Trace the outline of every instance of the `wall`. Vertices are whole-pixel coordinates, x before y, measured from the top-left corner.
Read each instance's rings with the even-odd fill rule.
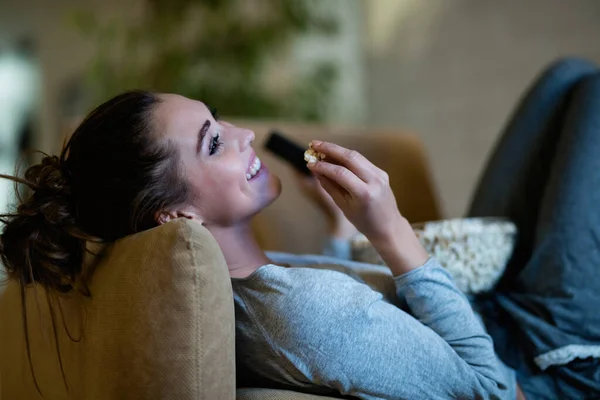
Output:
[[[511,109],[522,91],[544,65],[557,57],[576,54],[600,61],[600,1],[594,0],[451,0],[364,0],[366,24],[365,38],[369,109],[368,122],[377,126],[401,127],[419,133],[428,148],[446,216],[459,216],[463,214],[486,157],[497,137]]]
[[[42,76],[42,91],[39,99],[37,129],[38,134],[34,139],[34,146],[45,151],[56,151],[60,148],[61,112],[60,106],[61,94],[68,82],[80,74],[90,54],[91,49],[70,26],[68,20],[69,13],[74,10],[88,9],[101,16],[127,12],[133,8],[132,2],[124,2],[116,0],[95,1],[59,0],[26,0],[16,1],[0,1],[0,43],[25,34],[35,40]]]
[[[484,161],[513,105],[524,88],[543,65],[561,55],[576,54],[600,61],[600,23],[600,2],[596,0],[503,0],[334,0],[342,18],[344,35],[335,51],[339,59],[346,64],[338,91],[339,100],[346,111],[334,110],[333,120],[359,125],[366,119],[367,124],[379,127],[401,128],[419,133],[427,146],[446,215],[457,216],[463,213]],[[37,40],[44,81],[40,101],[39,123],[41,134],[34,145],[46,151],[58,150],[60,125],[60,93],[68,81],[79,74],[92,49],[66,25],[67,12],[77,7],[84,7],[104,16],[133,9],[132,2],[85,0],[27,0],[15,1],[0,1],[0,40],[29,30]],[[302,61],[327,51],[316,41],[308,38],[296,46],[295,54]],[[357,4],[362,3],[364,14],[363,29]],[[364,61],[359,47],[361,36],[364,40]]]
[[[301,66],[319,59],[332,60],[338,67],[337,72],[338,76],[332,95],[334,99],[328,112],[330,122],[345,125],[362,125],[366,117],[367,109],[365,71],[363,52],[363,31],[362,4],[364,0],[329,0],[325,2],[321,1],[320,6],[338,21],[338,33],[331,37],[308,35],[297,40],[293,47],[291,62]]]
[[[40,63],[43,83],[38,115],[39,133],[34,141],[34,146],[48,152],[59,151],[61,143],[61,133],[64,128],[60,105],[62,94],[69,82],[80,77],[86,63],[93,50],[68,23],[69,12],[83,9],[92,11],[100,18],[110,18],[116,15],[130,15],[139,10],[140,0],[125,1],[117,0],[0,0],[0,44],[25,33],[31,36],[36,42]],[[340,37],[321,41],[317,38],[308,37],[298,41],[293,47],[291,65],[326,57],[337,61],[344,68],[340,70],[340,80],[335,90],[336,104],[330,111],[332,121],[349,121],[353,123],[360,123],[364,115],[366,101],[364,93],[364,75],[359,58],[361,54],[360,17],[360,0],[331,0],[328,8],[338,16],[340,23]]]

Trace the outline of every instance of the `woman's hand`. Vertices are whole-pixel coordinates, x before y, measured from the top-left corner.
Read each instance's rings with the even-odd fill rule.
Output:
[[[318,207],[323,212],[326,217],[328,229],[328,234],[334,238],[348,240],[359,232],[346,217],[343,212],[336,204],[329,194],[325,190],[315,176],[307,176],[294,171],[296,181],[302,193]]]
[[[378,168],[359,153],[332,143],[313,141],[313,149],[326,155],[325,161],[308,164],[309,169],[315,174],[321,185],[351,222],[373,243],[387,240],[396,233],[397,226],[401,224],[403,219],[397,207],[395,198],[391,190],[387,173]]]
[[[314,173],[322,186],[353,225],[366,236],[395,274],[401,274],[422,265],[427,260],[428,255],[419,242],[407,221],[398,210],[395,198],[389,184],[388,175],[369,161],[359,153],[328,142],[312,141],[313,149],[326,155],[326,160],[308,164],[309,169]]]

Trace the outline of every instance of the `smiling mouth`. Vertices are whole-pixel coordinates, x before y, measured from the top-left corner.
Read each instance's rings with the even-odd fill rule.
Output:
[[[248,181],[252,179],[260,170],[262,165],[260,160],[257,156],[255,158],[252,165],[246,174],[246,178]]]

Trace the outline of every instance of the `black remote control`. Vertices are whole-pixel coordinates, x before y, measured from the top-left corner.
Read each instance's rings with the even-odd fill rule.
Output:
[[[308,147],[303,147],[285,137],[280,131],[272,130],[264,144],[264,147],[282,159],[288,162],[298,171],[309,176],[311,172],[307,167],[304,158],[304,154]]]

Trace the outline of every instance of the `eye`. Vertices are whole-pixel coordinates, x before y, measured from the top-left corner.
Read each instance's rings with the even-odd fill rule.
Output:
[[[220,133],[217,133],[211,140],[209,150],[209,155],[214,155],[219,149],[222,144],[222,142],[220,140]]]

